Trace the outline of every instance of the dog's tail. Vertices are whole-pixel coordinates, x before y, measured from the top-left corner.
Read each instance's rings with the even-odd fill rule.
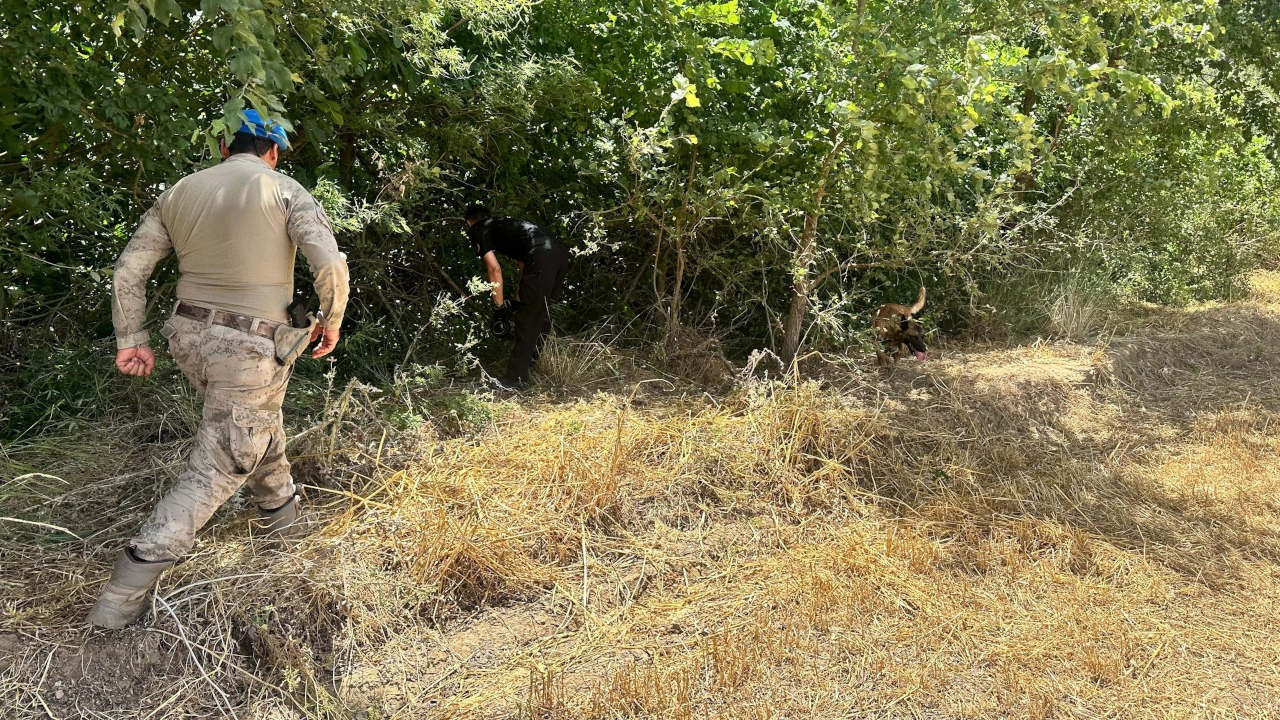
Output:
[[[922,286],[920,290],[916,301],[909,309],[911,315],[915,315],[917,313],[924,307],[926,298],[926,289]]]

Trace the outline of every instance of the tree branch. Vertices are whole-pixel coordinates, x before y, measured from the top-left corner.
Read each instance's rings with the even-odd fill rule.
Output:
[[[848,261],[832,267],[813,279],[806,288],[806,292],[812,292],[820,284],[832,275],[837,273],[841,273],[847,270],[875,268],[882,267],[903,267],[902,261],[888,262],[873,262],[859,263]]]

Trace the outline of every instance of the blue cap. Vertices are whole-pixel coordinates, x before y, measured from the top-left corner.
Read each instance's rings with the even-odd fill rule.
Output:
[[[288,137],[283,127],[277,123],[264,121],[256,109],[249,108],[242,111],[244,119],[238,131],[251,134],[258,137],[271,140],[277,144],[282,151],[288,148]]]

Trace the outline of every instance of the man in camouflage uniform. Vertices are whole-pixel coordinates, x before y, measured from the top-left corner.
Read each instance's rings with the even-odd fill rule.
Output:
[[[159,575],[192,547],[195,534],[221,505],[245,483],[259,511],[258,525],[267,533],[279,531],[298,518],[298,501],[286,456],[281,407],[293,363],[276,360],[276,339],[290,332],[286,309],[292,298],[294,255],[300,248],[308,262],[323,314],[309,339],[321,341],[311,354],[318,359],[335,349],[348,295],[348,271],[321,206],[298,182],[274,170],[287,139],[284,129],[249,110],[231,145],[221,144],[223,163],[183,178],[164,193],[147,213],[118,260],[114,277],[112,315],[117,339],[116,367],[126,375],[147,376],[155,366],[145,322],[145,284],[159,261],[176,251],[180,273],[176,308],[161,330],[175,363],[204,399],[202,418],[186,468],[118,558],[112,576],[87,620],[94,625],[118,629],[137,619]]]

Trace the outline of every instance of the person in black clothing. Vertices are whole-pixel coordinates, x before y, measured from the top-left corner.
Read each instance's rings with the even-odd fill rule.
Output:
[[[492,217],[488,209],[481,205],[471,205],[466,211],[467,232],[468,238],[485,267],[488,279],[493,287],[493,300],[498,313],[513,313],[514,343],[506,375],[500,379],[504,384],[518,387],[526,382],[539,355],[547,332],[551,329],[549,310],[551,304],[560,298],[568,265],[568,249],[561,241],[540,227],[524,220],[508,217]],[[503,276],[497,253],[516,260],[522,272],[515,303],[504,295]]]

